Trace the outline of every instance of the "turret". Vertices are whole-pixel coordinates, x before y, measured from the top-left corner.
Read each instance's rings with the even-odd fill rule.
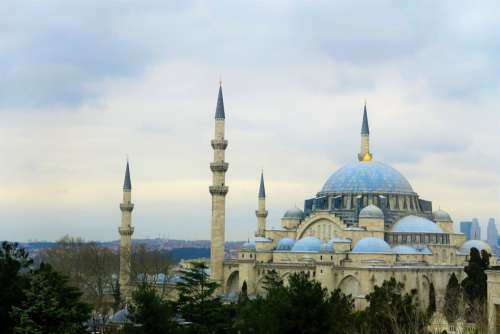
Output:
[[[364,107],[362,126],[361,129],[361,147],[360,152],[358,155],[358,160],[361,161],[368,161],[372,160],[372,154],[370,153],[369,144],[369,131],[368,118],[367,114],[366,101]]]
[[[132,189],[129,164],[127,160],[123,189],[123,200],[120,207],[122,214],[121,224],[119,228],[120,240],[120,266],[119,281],[120,291],[125,300],[129,299],[131,288],[130,284],[131,266],[132,240],[131,239],[134,229],[131,224],[131,216],[134,206],[134,205],[131,201],[131,195]]]
[[[225,197],[228,191],[228,188],[225,183],[225,174],[228,168],[228,163],[224,162],[225,157],[225,153],[228,143],[225,139],[225,115],[222,90],[222,86],[220,84],[217,102],[215,117],[215,130],[214,139],[210,142],[214,152],[214,159],[210,166],[213,176],[212,186],[208,187],[212,197],[211,241],[211,251],[210,262],[211,270],[211,278],[220,284],[223,284],[223,268],[224,254],[225,232]]]
[[[266,198],[264,181],[263,172],[261,174],[259,190],[258,197],[258,208],[255,213],[257,218],[257,230],[255,234],[256,237],[265,237],[266,219],[268,215],[268,211],[266,209],[265,200]]]

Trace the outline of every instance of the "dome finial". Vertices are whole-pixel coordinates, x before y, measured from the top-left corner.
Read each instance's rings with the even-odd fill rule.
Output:
[[[367,111],[367,102],[365,98],[365,101],[363,115],[361,133],[361,149],[359,154],[358,152],[358,160],[361,161],[371,161],[372,159],[372,154],[370,153],[369,144],[369,129]]]

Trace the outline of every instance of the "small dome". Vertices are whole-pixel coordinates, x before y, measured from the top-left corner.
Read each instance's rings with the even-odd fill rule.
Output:
[[[280,239],[277,245],[276,250],[284,251],[288,251],[291,250],[295,243],[295,242],[293,239],[289,238],[283,238],[281,239]]]
[[[321,245],[321,251],[328,252],[333,252],[334,250],[334,245],[335,241],[332,239],[326,242]]]
[[[442,229],[435,223],[428,219],[413,215],[409,215],[401,219],[392,227],[391,232],[410,233],[443,233]]]
[[[388,243],[381,239],[371,237],[367,237],[362,239],[358,241],[352,251],[354,253],[390,253],[392,252],[391,248]]]
[[[433,217],[435,221],[452,221],[450,215],[446,212],[440,209],[434,212],[433,213]]]
[[[392,250],[394,253],[399,254],[420,254],[416,249],[410,246],[406,245],[398,245],[394,247],[393,246]]]
[[[256,237],[254,241],[252,242],[272,242],[272,240],[268,238],[264,237]]]
[[[250,241],[245,243],[244,243],[240,249],[243,250],[251,251],[255,251],[256,247],[256,245],[255,241]]]
[[[490,254],[492,254],[491,246],[484,241],[480,240],[468,240],[460,247],[459,252],[460,253],[464,255],[469,255],[472,248],[476,248],[480,252],[483,250],[487,251]]]
[[[359,216],[359,218],[378,218],[383,219],[384,217],[384,215],[381,209],[378,207],[374,205],[368,205],[360,211]]]
[[[301,239],[296,242],[295,243],[291,250],[297,252],[316,252],[320,251],[321,247],[321,241],[319,238],[315,237],[308,236]]]
[[[303,220],[305,216],[304,212],[300,209],[296,207],[293,208],[289,209],[285,212],[285,213],[283,217],[285,219],[292,219]]]

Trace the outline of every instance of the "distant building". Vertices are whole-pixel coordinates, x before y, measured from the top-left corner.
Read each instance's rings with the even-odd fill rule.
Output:
[[[471,239],[474,240],[481,240],[481,230],[478,219],[477,218],[473,218],[472,220],[471,231]]]
[[[471,233],[472,221],[464,221],[460,222],[460,232],[464,234],[466,240],[471,240]]]
[[[498,232],[496,226],[495,220],[494,218],[490,218],[488,222],[487,229],[487,241],[490,246],[495,254],[498,254],[497,250],[498,244]]]

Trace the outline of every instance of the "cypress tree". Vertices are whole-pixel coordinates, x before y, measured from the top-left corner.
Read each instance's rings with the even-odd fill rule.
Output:
[[[462,293],[460,285],[456,276],[453,272],[447,284],[444,300],[444,304],[443,311],[444,315],[449,323],[454,324],[459,316],[459,308],[461,303],[462,297]]]

